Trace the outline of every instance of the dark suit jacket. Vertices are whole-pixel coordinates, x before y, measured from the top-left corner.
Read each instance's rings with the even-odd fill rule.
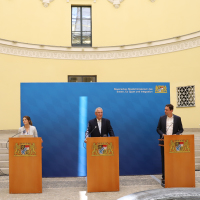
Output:
[[[183,129],[181,119],[179,116],[173,115],[174,119],[173,128],[173,133],[171,134],[176,134],[178,135],[182,133],[183,131]],[[157,130],[157,131],[160,136],[161,139],[164,133],[165,135],[166,133],[166,123],[167,115],[163,115],[165,116],[161,116],[158,123]]]
[[[97,121],[96,117],[95,119],[90,120],[88,124],[87,130],[85,134],[86,137],[90,136],[90,132],[91,133],[91,137],[104,137],[102,136],[107,135],[108,137],[108,132],[110,136],[115,136],[111,125],[110,122],[110,120],[103,118],[102,117],[102,121],[101,126],[102,124],[101,130],[101,134],[100,134],[97,122]]]

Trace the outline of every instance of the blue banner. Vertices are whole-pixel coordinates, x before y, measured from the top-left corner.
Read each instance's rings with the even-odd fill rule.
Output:
[[[166,104],[170,103],[170,87],[169,83],[161,83],[156,83],[21,83],[21,118],[26,115],[30,116],[37,129],[39,137],[43,139],[42,161],[43,177],[49,177],[86,176],[86,153],[84,141],[84,136],[86,129],[88,120],[95,118],[94,110],[98,107],[103,107],[103,117],[109,119],[113,128],[115,135],[119,137],[119,151],[120,175],[134,175],[157,174],[161,173],[161,162],[160,149],[158,145],[158,140],[159,136],[156,131],[157,124],[160,116],[164,114],[164,109]]]

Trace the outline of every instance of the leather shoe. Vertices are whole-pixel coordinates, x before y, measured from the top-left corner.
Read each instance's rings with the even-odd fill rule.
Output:
[[[161,186],[165,188],[165,184],[161,183]]]

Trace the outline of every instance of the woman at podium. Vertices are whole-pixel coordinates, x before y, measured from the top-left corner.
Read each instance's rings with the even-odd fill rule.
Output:
[[[18,132],[20,135],[20,136],[24,135],[22,136],[27,136],[38,137],[38,134],[35,126],[32,126],[32,122],[30,117],[28,116],[24,116],[23,118],[23,122],[24,126],[20,127]]]

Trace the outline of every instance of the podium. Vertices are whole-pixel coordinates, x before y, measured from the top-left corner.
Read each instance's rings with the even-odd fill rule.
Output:
[[[119,191],[119,138],[117,137],[89,137],[91,138],[87,138],[87,192],[102,192],[115,191]]]
[[[41,147],[42,139],[37,137],[28,138],[24,137],[25,138],[9,138],[9,193],[42,193],[42,160]]]
[[[194,146],[194,135],[164,135],[164,152],[165,174],[165,188],[178,187],[195,187],[195,167]]]

